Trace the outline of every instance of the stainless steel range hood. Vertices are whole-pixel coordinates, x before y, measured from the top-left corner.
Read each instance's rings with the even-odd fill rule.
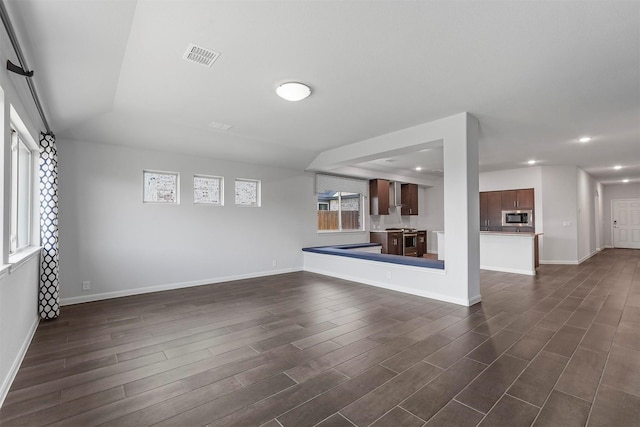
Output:
[[[399,182],[392,182],[390,186],[389,185],[390,206],[402,206],[401,199],[401,183]]]

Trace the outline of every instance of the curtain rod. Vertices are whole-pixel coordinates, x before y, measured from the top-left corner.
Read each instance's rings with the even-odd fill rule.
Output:
[[[28,69],[25,58],[19,45],[18,40],[11,22],[3,0],[0,0],[0,15],[4,26],[18,59],[20,67],[26,72]],[[25,75],[26,80],[33,99],[42,121],[48,134],[53,135],[48,123],[38,96],[34,85],[30,75]]]

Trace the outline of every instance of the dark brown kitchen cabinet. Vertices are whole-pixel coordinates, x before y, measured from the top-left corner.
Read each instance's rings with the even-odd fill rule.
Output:
[[[402,184],[401,187],[401,215],[418,215],[418,184]]]
[[[498,191],[492,192],[480,192],[480,231],[501,231],[502,221],[502,192]]]
[[[417,257],[423,257],[423,255],[427,253],[427,235],[426,231],[418,231],[417,234]]]
[[[371,215],[389,215],[389,181],[381,179],[372,179],[369,183],[370,214]]]
[[[534,207],[534,189],[521,189],[515,190],[502,191],[502,210],[532,210]]]
[[[517,205],[518,209],[523,210],[534,210],[534,189],[532,188],[530,189],[525,189],[517,190]]]
[[[403,255],[403,232],[384,232],[370,232],[370,243],[380,243],[382,246],[381,253],[386,254]]]
[[[396,255],[403,255],[403,232],[389,232],[388,235],[388,253]]]

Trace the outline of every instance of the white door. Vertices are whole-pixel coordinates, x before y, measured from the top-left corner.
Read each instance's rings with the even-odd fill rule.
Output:
[[[632,199],[628,200],[612,200],[613,246],[617,248],[627,248],[640,249],[640,199]]]

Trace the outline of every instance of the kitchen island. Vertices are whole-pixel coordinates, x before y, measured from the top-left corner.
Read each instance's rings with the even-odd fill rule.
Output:
[[[542,233],[508,232],[480,232],[480,268],[482,269],[529,275],[534,275],[539,264],[538,245],[538,240]]]
[[[539,265],[539,248],[538,250],[539,237],[544,233],[515,232],[481,231],[479,240],[480,264],[480,269],[530,275],[536,275],[536,269]],[[445,236],[443,231],[437,231],[438,241],[438,260],[444,259],[445,249]]]

